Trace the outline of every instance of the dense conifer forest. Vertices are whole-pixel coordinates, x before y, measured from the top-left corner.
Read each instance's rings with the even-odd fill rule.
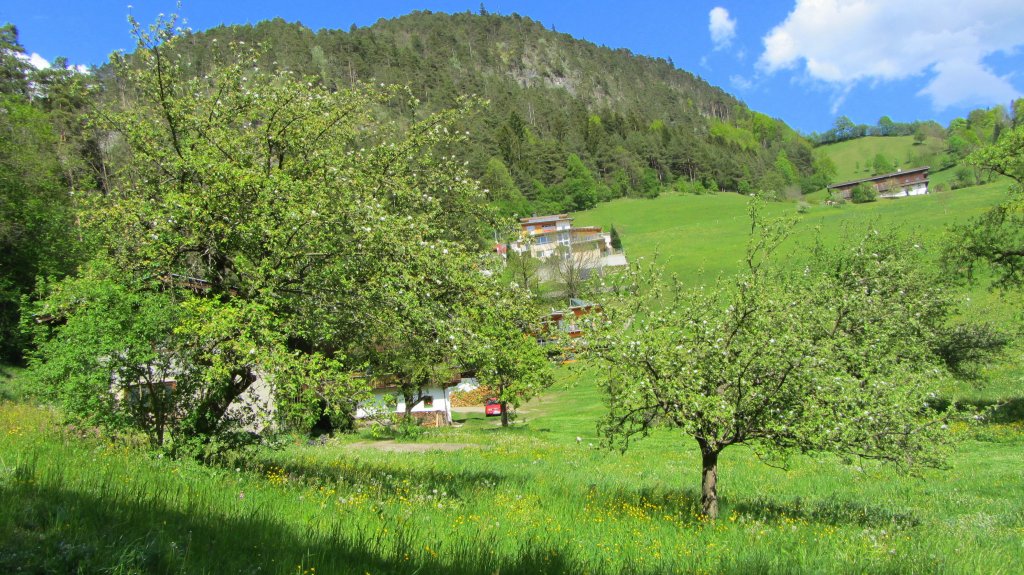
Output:
[[[371,27],[316,31],[278,19],[249,26],[223,26],[189,36],[182,56],[196,74],[205,74],[219,62],[229,60],[240,43],[261,45],[266,49],[259,66],[267,70],[288,70],[335,90],[365,82],[405,85],[423,104],[422,113],[450,107],[473,94],[487,103],[481,112],[466,120],[464,128],[473,135],[467,148],[456,151],[489,191],[490,199],[508,214],[585,209],[600,201],[626,196],[653,197],[665,188],[752,191],[791,188],[818,189],[828,182],[828,170],[816,170],[811,144],[781,121],[750,110],[743,102],[663,59],[640,56],[627,50],[603,47],[545,28],[544,24],[519,15],[415,13],[392,20],[381,20]]]

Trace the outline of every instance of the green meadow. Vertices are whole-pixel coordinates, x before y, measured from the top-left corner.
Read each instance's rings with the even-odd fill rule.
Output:
[[[11,399],[23,374],[9,370],[1,380],[0,427],[0,573],[375,573],[1024,573],[1024,387],[1016,351],[986,373],[986,381],[947,390],[947,396],[998,407],[988,421],[950,426],[955,443],[946,468],[908,474],[898,469],[833,457],[794,456],[783,469],[766,465],[741,446],[724,451],[720,464],[721,520],[708,523],[699,514],[700,455],[692,438],[659,431],[622,453],[601,449],[595,423],[605,413],[596,373],[583,362],[559,368],[558,380],[549,392],[522,407],[514,426],[504,430],[478,412],[456,412],[457,427],[430,430],[409,442],[378,441],[366,434],[343,435],[313,447],[300,437],[279,437],[275,444],[210,465],[164,459],[126,438],[113,439],[62,425],[60,415],[47,407]],[[619,200],[576,215],[577,224],[616,225],[630,259],[655,257],[692,286],[736,271],[749,228],[746,198],[725,193],[705,196],[666,195],[654,200]],[[844,228],[860,231],[868,225],[893,226],[921,238],[925,250],[943,240],[948,225],[968,220],[1004,197],[1007,185],[999,183],[927,196],[840,207],[813,205],[801,215],[793,203],[768,204],[768,213],[798,217],[793,248],[815,240],[839,241]],[[965,291],[969,313],[989,314],[1009,326],[1016,304],[980,285]]]
[[[921,143],[915,143],[913,136],[869,136],[821,146],[818,151],[826,154],[832,159],[837,168],[836,181],[846,181],[869,177],[872,175],[871,167],[876,154],[882,154],[897,168],[907,169],[927,165],[937,169],[933,160],[943,155],[946,149],[946,142],[938,138],[928,137]],[[944,177],[940,175],[938,181],[946,181]],[[934,181],[936,175],[931,174]]]
[[[656,257],[668,272],[677,274],[688,285],[706,284],[722,274],[734,273],[740,264],[750,230],[747,198],[736,194],[692,195],[669,193],[654,199],[625,199],[599,205],[594,209],[574,214],[576,225],[616,226],[629,259]],[[798,204],[788,202],[766,203],[765,210],[767,216],[793,215],[798,219],[791,239],[792,249],[783,251],[781,257],[820,238],[827,242],[841,240],[845,231],[863,233],[869,225],[896,229],[919,236],[923,242],[937,248],[946,238],[948,225],[974,218],[1005,197],[1008,189],[1007,181],[940,193],[861,204],[826,205],[818,201],[805,206],[806,213],[798,213]]]

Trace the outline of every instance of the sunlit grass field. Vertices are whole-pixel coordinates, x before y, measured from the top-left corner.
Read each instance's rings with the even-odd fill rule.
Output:
[[[590,210],[573,214],[576,225],[616,226],[629,259],[657,257],[669,273],[676,273],[686,283],[692,285],[706,284],[722,274],[731,274],[738,271],[750,231],[749,199],[738,194],[692,195],[669,193],[654,199],[625,199],[602,204]],[[840,241],[845,230],[863,234],[869,225],[881,228],[894,228],[920,237],[926,246],[937,249],[946,236],[948,225],[969,221],[1006,197],[1008,186],[1007,180],[985,185],[920,196],[836,206],[813,204],[806,207],[806,213],[799,213],[795,202],[765,203],[765,216],[794,215],[798,220],[788,245],[779,252],[782,259],[800,251],[796,248],[810,246],[819,237],[826,242]]]
[[[945,141],[937,138],[929,137],[919,144],[915,143],[913,136],[868,136],[822,146],[816,150],[828,154],[837,167],[836,181],[848,181],[872,176],[871,165],[876,155],[881,154],[898,167],[904,169],[920,167],[922,158],[942,156],[947,146]],[[934,171],[940,166],[932,165]],[[939,181],[945,181],[941,176]]]
[[[423,451],[385,452],[367,435],[339,436],[324,446],[307,446],[304,438],[284,437],[280,444],[211,466],[165,459],[132,444],[65,427],[51,409],[9,400],[0,403],[0,573],[595,573],[1022,573],[1024,569],[1024,390],[1017,351],[987,373],[989,381],[946,390],[947,396],[1005,404],[988,423],[953,425],[954,448],[947,469],[923,470],[919,476],[865,462],[796,456],[783,469],[767,466],[741,445],[725,450],[720,461],[721,520],[709,523],[698,517],[700,458],[693,439],[660,431],[623,453],[601,450],[595,424],[605,411],[595,373],[582,362],[559,368],[557,384],[546,394],[523,407],[513,428],[503,429],[480,413],[455,413],[460,426],[429,431],[415,442]],[[747,237],[746,199],[729,193],[710,196],[667,196],[654,200],[622,200],[576,215],[579,224],[616,225],[630,258],[659,255],[669,268],[694,285],[735,271]],[[869,222],[918,230],[923,239],[939,241],[948,224],[967,220],[1004,197],[1006,185],[991,186],[858,206],[815,206],[800,218],[793,244],[812,242],[816,228],[833,239],[845,224],[859,230]],[[996,313],[1005,324],[1016,305],[978,285],[966,294],[975,302],[970,313]],[[770,214],[795,213],[795,204],[769,204]],[[455,452],[430,449],[431,445],[468,444]],[[0,378],[4,399],[12,382]]]
[[[1019,421],[956,429],[958,445],[947,470],[929,470],[917,478],[889,468],[845,464],[833,458],[792,460],[788,471],[766,467],[742,447],[725,451],[721,464],[722,520],[709,524],[697,516],[699,459],[691,439],[661,432],[622,455],[597,449],[592,417],[598,414],[594,385],[585,378],[535,405],[528,405],[514,429],[502,430],[475,414],[462,427],[429,434],[423,442],[456,441],[475,445],[462,450],[396,453],[351,447],[351,436],[325,446],[293,445],[215,467],[164,459],[98,438],[83,438],[63,432],[47,410],[8,403],[0,407],[0,572],[211,573],[676,573],[909,572],[932,573],[1019,573],[1024,566],[1024,477],[1020,466],[1024,438]]]

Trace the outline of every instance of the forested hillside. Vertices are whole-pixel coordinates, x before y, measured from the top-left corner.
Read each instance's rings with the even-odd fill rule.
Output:
[[[668,188],[778,192],[821,187],[810,144],[781,122],[751,111],[731,96],[667,62],[604,48],[545,29],[539,22],[513,15],[416,13],[367,28],[318,32],[279,20],[194,33],[180,30],[172,17],[148,27],[133,21],[139,49],[89,73],[80,73],[60,58],[47,70],[34,70],[12,24],[0,27],[0,243],[6,257],[0,264],[0,358],[19,363],[28,344],[25,308],[57,280],[82,271],[81,265],[120,256],[133,271],[113,275],[131,283],[130,290],[166,290],[153,279],[186,276],[205,287],[240,296],[241,279],[264,273],[236,269],[264,259],[277,241],[255,242],[250,238],[285,224],[274,218],[281,213],[303,213],[307,229],[331,210],[356,210],[351,193],[378,194],[382,183],[357,190],[354,181],[389,182],[414,204],[439,201],[417,211],[405,204],[372,205],[403,217],[405,240],[413,217],[431,218],[424,237],[460,238],[447,254],[475,251],[494,226],[487,203],[505,215],[587,209],[600,201],[624,196],[651,197]],[[188,208],[194,198],[210,198],[217,178],[246,184],[233,192],[268,194],[264,213],[274,221],[255,226],[256,199]],[[282,207],[283,183],[278,180],[255,184],[276,170],[303,181],[295,202],[324,202],[289,212]],[[316,165],[340,171],[351,168],[348,184],[318,182],[333,190],[316,199],[307,180]],[[159,255],[124,255],[149,242],[179,241],[203,244],[162,248]],[[291,294],[297,282],[311,281],[308,249],[304,251],[295,276],[282,280]],[[324,243],[370,252],[366,239],[332,239]],[[138,215],[108,222],[113,215],[166,209],[186,212]],[[211,231],[227,222],[237,245]],[[388,338],[397,323],[377,320]],[[139,191],[148,199],[140,204],[124,199]],[[197,223],[209,209],[219,213],[213,220]],[[253,174],[225,176],[229,166]],[[286,246],[296,239],[285,225]],[[274,260],[266,269],[279,270],[283,264]],[[352,285],[376,285],[362,277]],[[380,260],[367,261],[377,274]],[[241,257],[234,249],[255,250]],[[354,230],[329,228],[340,235]]]
[[[816,177],[811,145],[782,122],[748,109],[741,101],[665,60],[638,56],[625,49],[612,50],[547,29],[540,23],[518,15],[414,13],[397,19],[380,21],[368,28],[312,31],[299,24],[276,19],[251,26],[219,27],[189,36],[183,57],[195,74],[205,74],[220,62],[231,61],[237,43],[263,45],[262,69],[289,70],[336,90],[364,82],[407,85],[425,113],[452,106],[461,98],[475,94],[489,104],[465,123],[471,135],[469,146],[457,152],[489,191],[490,199],[507,213],[544,212],[584,209],[606,199],[627,196],[652,197],[666,187],[782,193],[787,188],[817,189],[827,183],[828,173]],[[405,112],[403,102],[395,100],[394,112]]]
[[[86,106],[86,76],[57,66],[51,70],[34,72],[27,62],[14,25],[0,26],[0,362],[20,360],[26,338],[19,328],[19,310],[22,297],[32,291],[38,277],[60,276],[73,270],[81,247],[71,229],[74,222],[71,189],[90,186],[92,169],[85,160],[90,155],[88,143],[97,139],[83,137],[83,120],[76,114]]]

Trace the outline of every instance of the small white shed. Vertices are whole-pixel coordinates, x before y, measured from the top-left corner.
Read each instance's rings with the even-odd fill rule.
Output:
[[[421,420],[424,424],[438,426],[452,424],[451,405],[449,392],[455,387],[461,384],[462,379],[458,379],[445,386],[438,385],[421,388],[415,396],[416,401],[411,410],[412,415]],[[394,413],[404,414],[406,410],[406,405],[399,386],[388,386],[377,387],[373,391],[374,399],[360,404],[356,409],[356,419],[364,419],[373,416],[375,406],[383,405],[394,400]]]

